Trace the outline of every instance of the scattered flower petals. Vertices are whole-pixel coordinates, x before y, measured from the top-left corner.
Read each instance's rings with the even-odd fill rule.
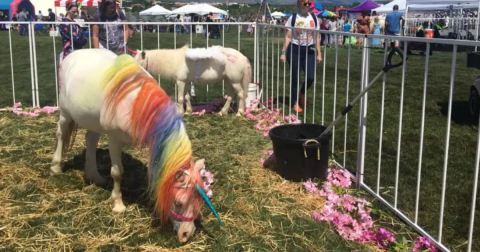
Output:
[[[429,250],[432,252],[437,252],[437,249],[435,245],[431,240],[426,237],[417,237],[415,241],[415,245],[414,246],[413,251],[420,251]]]
[[[204,167],[199,172],[204,182],[205,187],[207,190],[206,194],[210,199],[213,195],[213,191],[210,188],[211,186],[214,182],[214,178],[213,174]]]
[[[205,116],[203,115],[207,112],[206,111],[204,108],[202,111],[198,112],[192,112],[191,116],[192,115]]]
[[[273,154],[273,150],[265,150],[264,153],[264,155],[269,155],[269,156]]]
[[[22,111],[18,109],[23,106],[21,102],[18,102],[13,105],[13,114],[18,116],[33,117],[38,117],[39,115],[39,113],[44,113],[51,114],[59,110],[59,108],[57,107],[46,106],[42,108],[36,107],[33,108],[33,111]]]
[[[375,242],[380,249],[387,249],[396,243],[395,235],[383,228],[373,231],[374,225],[371,215],[371,203],[364,199],[353,196],[349,194],[337,194],[335,188],[344,189],[349,188],[351,184],[350,174],[345,170],[329,168],[328,172],[327,181],[325,181],[320,189],[317,184],[309,180],[303,183],[303,185],[307,193],[311,193],[328,199],[324,206],[320,211],[313,211],[312,216],[316,221],[333,223],[338,233],[346,240],[360,242]],[[437,252],[435,245],[428,238],[420,237],[416,239],[413,251],[428,251]]]
[[[254,99],[251,103],[246,111],[245,116],[250,119],[258,122],[255,125],[255,129],[260,130],[258,131],[263,131],[263,136],[268,137],[269,130],[273,128],[287,123],[297,124],[302,122],[294,115],[282,116],[281,110],[273,108],[272,110],[264,109],[256,109],[252,108],[253,104],[257,104],[261,101]],[[252,114],[253,111],[256,114]]]

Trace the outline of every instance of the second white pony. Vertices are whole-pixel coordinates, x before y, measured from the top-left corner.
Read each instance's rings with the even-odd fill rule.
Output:
[[[183,104],[186,100],[186,113],[189,114],[193,111],[190,101],[190,91],[189,84],[192,82],[196,84],[219,84],[223,79],[225,82],[228,96],[225,104],[219,114],[226,115],[231,105],[232,97],[236,94],[238,98],[238,110],[237,115],[243,115],[245,111],[245,102],[252,73],[251,66],[248,58],[237,50],[219,46],[215,46],[208,48],[201,48],[189,49],[188,45],[178,49],[163,49],[144,51],[138,50],[135,57],[136,62],[151,74],[155,76],[159,75],[163,78],[171,80],[175,80],[178,89],[177,106],[177,111],[182,115],[185,113]]]

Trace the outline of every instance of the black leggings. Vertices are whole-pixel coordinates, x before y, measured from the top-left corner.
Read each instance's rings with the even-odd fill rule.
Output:
[[[292,96],[291,99],[295,104],[297,100],[298,85],[299,73],[299,68],[304,71],[306,75],[307,85],[307,90],[311,87],[314,82],[315,76],[315,65],[316,55],[315,51],[314,46],[300,46],[291,43],[288,48],[286,53],[286,57],[287,61],[292,68],[291,75],[291,91]],[[305,94],[305,85],[304,83],[300,91],[301,94]]]

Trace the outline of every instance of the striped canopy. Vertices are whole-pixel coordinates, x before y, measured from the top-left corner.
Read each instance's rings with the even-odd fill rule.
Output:
[[[100,6],[101,2],[101,0],[82,0],[77,2],[81,3],[81,6],[96,7]],[[55,3],[55,7],[66,7],[70,1],[71,2],[75,0],[56,0]],[[117,1],[117,7],[120,7],[119,3]]]

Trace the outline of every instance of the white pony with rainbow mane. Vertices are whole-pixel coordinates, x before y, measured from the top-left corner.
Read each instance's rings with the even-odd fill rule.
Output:
[[[148,178],[148,193],[154,204],[154,208],[162,224],[171,220],[181,242],[186,242],[195,232],[194,220],[199,218],[204,200],[223,226],[220,218],[205,193],[204,183],[199,172],[204,166],[204,159],[194,162],[191,143],[187,134],[182,116],[177,114],[175,105],[157,82],[128,55],[118,56],[108,50],[100,49],[85,49],[75,51],[64,59],[59,71],[60,89],[60,115],[57,132],[57,145],[52,162],[51,173],[56,174],[62,173],[61,163],[62,159],[62,152],[67,151],[70,143],[73,144],[77,126],[87,129],[86,138],[86,152],[85,175],[86,179],[97,184],[104,184],[105,181],[98,172],[96,164],[96,149],[101,134],[108,134],[108,144],[111,161],[111,173],[114,183],[111,197],[114,203],[113,213],[123,213],[126,209],[122,201],[120,184],[124,170],[121,159],[122,147],[126,144],[133,144],[137,147],[149,147]]]
[[[219,114],[226,115],[231,104],[232,98],[236,93],[238,100],[238,110],[237,115],[244,115],[246,107],[246,100],[248,92],[248,87],[251,81],[252,71],[250,63],[247,57],[235,49],[218,46],[214,46],[209,48],[199,48],[189,49],[188,45],[178,49],[163,49],[143,51],[137,50],[135,60],[145,69],[154,76],[160,76],[169,80],[175,80],[178,89],[177,108],[179,114],[184,115],[184,109],[183,104],[186,100],[186,113],[189,114],[193,111],[190,101],[190,86],[191,82],[198,84],[218,84],[225,80],[228,97],[226,102]]]

